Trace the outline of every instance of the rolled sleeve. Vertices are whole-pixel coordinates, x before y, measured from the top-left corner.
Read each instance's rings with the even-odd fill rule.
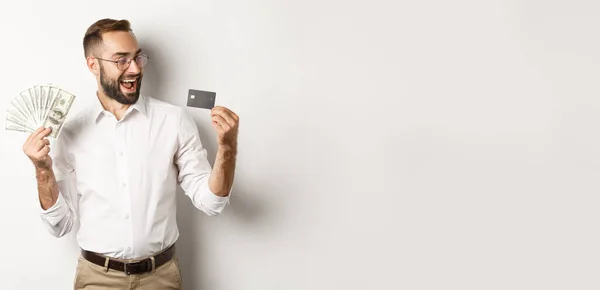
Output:
[[[65,151],[65,144],[61,141],[65,139],[64,136],[52,146],[56,149],[50,152],[54,161],[53,168],[59,192],[57,200],[54,205],[47,209],[40,208],[40,216],[44,224],[51,234],[57,237],[62,237],[71,231],[77,221],[78,197],[78,192],[76,182],[76,174],[69,160]]]
[[[69,213],[69,208],[66,202],[63,197],[61,192],[59,192],[58,198],[54,205],[46,210],[41,209],[41,216],[47,223],[53,227],[57,226],[57,224]]]
[[[219,196],[210,190],[208,183],[208,179],[207,177],[206,182],[202,183],[199,194],[200,198],[200,202],[205,209],[206,214],[213,216],[218,214],[222,212],[227,205],[229,205],[231,192],[226,196]]]
[[[230,194],[224,197],[219,196],[210,190],[209,185],[209,181],[212,169],[207,158],[207,153],[200,139],[196,125],[191,117],[187,116],[183,110],[181,112],[181,120],[178,137],[179,144],[175,158],[175,162],[179,170],[178,179],[180,185],[186,194],[191,200],[194,206],[208,215],[213,216],[222,212],[225,207],[230,201]]]

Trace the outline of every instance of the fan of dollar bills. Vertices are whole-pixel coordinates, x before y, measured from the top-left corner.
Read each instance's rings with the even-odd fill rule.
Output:
[[[41,126],[48,127],[52,127],[52,131],[48,137],[57,139],[71,107],[75,99],[74,95],[66,91],[55,85],[37,85],[23,91],[12,100],[6,113],[6,130],[8,130],[31,133]]]

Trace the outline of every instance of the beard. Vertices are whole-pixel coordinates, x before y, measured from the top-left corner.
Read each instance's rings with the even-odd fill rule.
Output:
[[[141,74],[133,75],[127,75],[123,74],[117,79],[112,79],[107,76],[104,71],[102,64],[100,64],[100,83],[102,88],[104,92],[108,97],[113,99],[122,104],[127,105],[135,104],[139,99],[141,84],[142,76]],[[125,79],[131,77],[138,77],[135,92],[131,93],[126,93],[124,94],[121,90],[120,86],[121,81]]]

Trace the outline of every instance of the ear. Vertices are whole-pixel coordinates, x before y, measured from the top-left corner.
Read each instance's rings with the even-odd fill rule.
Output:
[[[88,69],[95,75],[99,75],[99,65],[96,59],[90,56],[89,55],[86,59]]]

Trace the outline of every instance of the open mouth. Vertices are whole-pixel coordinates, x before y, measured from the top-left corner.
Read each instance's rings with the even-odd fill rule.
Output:
[[[138,84],[138,79],[137,77],[135,78],[131,78],[122,80],[120,83],[121,86],[125,92],[131,93],[136,92]]]

